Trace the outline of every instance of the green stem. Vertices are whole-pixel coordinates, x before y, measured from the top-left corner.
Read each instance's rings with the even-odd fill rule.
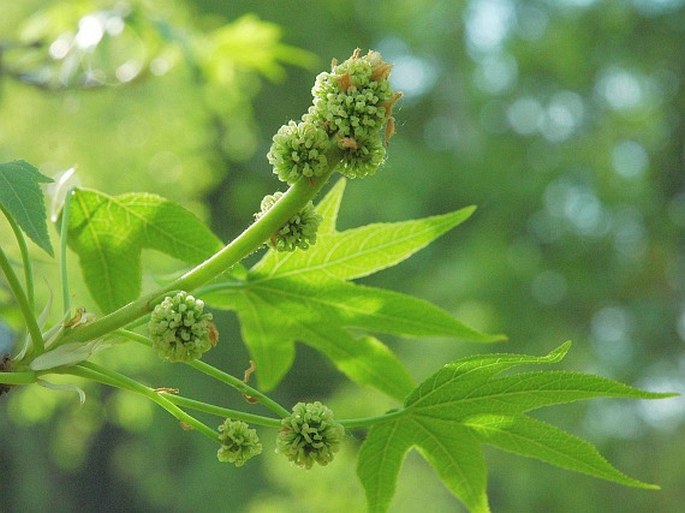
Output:
[[[25,238],[21,230],[7,210],[4,207],[0,206],[0,211],[2,211],[7,219],[18,243],[22,259],[25,278],[28,303],[33,311],[34,307],[34,294],[33,275],[31,263]]]
[[[63,311],[66,315],[71,306],[71,301],[69,289],[67,262],[67,249],[68,227],[70,212],[71,198],[73,194],[74,188],[70,188],[67,192],[62,210],[62,216],[60,228],[60,274],[62,290],[63,306]]]
[[[28,299],[5,253],[0,249],[0,268],[4,273],[24,318],[30,336],[32,341],[32,346],[27,354],[42,354],[44,351],[44,343],[40,329]]]
[[[328,172],[322,176],[310,179],[302,179],[293,184],[275,205],[229,244],[211,257],[169,285],[126,305],[111,313],[91,323],[71,330],[67,330],[59,343],[91,340],[125,326],[151,310],[154,302],[171,290],[182,290],[191,291],[222,273],[256,250],[290,219],[300,211],[323,187],[332,173],[338,161],[332,158]]]
[[[233,420],[241,420],[251,424],[265,426],[275,428],[281,428],[281,420],[230,409],[210,404],[170,393],[161,392],[167,399],[177,405],[185,408],[192,409],[220,417],[225,418],[229,418]]]
[[[271,410],[279,416],[284,418],[290,415],[290,412],[278,403],[259,391],[248,385],[241,380],[204,362],[198,360],[194,360],[188,364],[199,371],[230,386],[239,391],[245,396],[252,398]]]
[[[14,385],[18,385],[31,384],[36,382],[37,378],[37,373],[30,371],[24,371],[20,372],[0,372],[0,384]]]
[[[282,417],[290,416],[290,412],[273,400],[258,390],[248,385],[238,378],[199,360],[194,360],[186,364],[205,374],[237,390],[245,396],[249,396]],[[148,337],[128,330],[121,329],[116,331],[116,334],[145,345],[151,348],[152,344]]]
[[[81,364],[63,369],[61,373],[73,375],[89,379],[118,388],[130,391],[145,396],[166,410],[177,419],[181,422],[191,427],[201,433],[214,442],[218,442],[219,440],[217,432],[185,412],[166,397],[153,389],[142,384],[124,375],[109,369],[104,368],[90,362],[82,362]]]

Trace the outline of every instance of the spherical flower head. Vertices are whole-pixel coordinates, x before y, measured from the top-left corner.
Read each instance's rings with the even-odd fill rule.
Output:
[[[326,155],[331,145],[328,134],[321,126],[311,122],[304,121],[297,123],[291,121],[286,125],[282,126],[273,138],[273,142],[267,157],[274,170],[280,180],[292,184],[302,177],[310,178],[320,176],[326,172],[328,164]]]
[[[310,200],[305,207],[292,217],[275,233],[272,236],[268,242],[269,246],[278,251],[293,251],[298,248],[305,250],[316,243],[316,236],[318,228],[322,220],[322,216],[315,211],[313,204]],[[258,218],[265,214],[284,194],[281,192],[276,192],[272,195],[268,195],[264,197],[261,203],[261,212],[255,216]]]
[[[398,97],[393,91],[388,80],[392,66],[384,62],[378,52],[371,51],[364,57],[358,48],[349,59],[340,64],[334,62],[331,72],[324,72],[317,76],[312,92],[314,98],[313,105],[303,119],[314,120],[324,126],[329,134],[341,138],[366,139],[382,131],[391,114],[392,106]]]
[[[244,465],[246,461],[262,452],[262,445],[259,440],[256,430],[251,428],[245,422],[226,419],[224,423],[218,427],[219,433],[220,447],[217,452],[217,457],[219,461],[232,463],[237,467]]]
[[[212,313],[204,313],[204,302],[183,291],[173,296],[168,296],[159,304],[153,310],[149,324],[149,331],[153,347],[161,357],[171,361],[191,361],[198,358],[216,344],[218,335],[215,326],[211,321]]]
[[[358,178],[374,174],[383,162],[386,155],[386,149],[380,137],[376,136],[368,139],[359,141],[350,139],[342,141],[342,158],[336,169],[338,171],[349,179]]]
[[[297,403],[292,410],[292,414],[281,421],[282,427],[279,432],[277,440],[277,452],[284,454],[288,459],[297,465],[308,469],[312,467],[314,463],[324,466],[332,461],[335,453],[339,450],[344,434],[344,429],[342,425],[334,421],[332,411],[317,400],[312,403]]]

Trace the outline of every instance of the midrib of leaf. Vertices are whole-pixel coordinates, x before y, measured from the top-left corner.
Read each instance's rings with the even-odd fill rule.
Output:
[[[287,298],[292,301],[305,301],[311,303],[334,308],[335,309],[349,312],[366,314],[367,312],[361,309],[356,309],[338,302],[324,300],[317,296],[309,296],[292,293],[280,287],[275,287],[267,285],[257,285],[254,289],[258,290],[263,289],[267,294],[280,295]],[[416,322],[408,322],[405,318],[404,322],[425,330],[430,329],[430,325],[424,324],[420,324]],[[373,315],[379,319],[388,320],[394,319],[388,315],[384,315],[374,311]],[[255,282],[259,284],[264,282]]]
[[[576,466],[576,469],[585,468],[589,468],[601,473],[603,469],[589,464],[587,462],[577,458],[573,458],[570,454],[558,451],[552,446],[538,443],[536,439],[532,437],[525,437],[519,434],[510,431],[499,429],[495,427],[481,424],[477,424],[479,430],[505,433],[509,437],[533,444],[540,448],[556,454],[559,460],[572,460]],[[622,473],[618,472],[627,479],[632,479]],[[608,463],[602,456],[597,453],[602,459],[604,461]],[[469,426],[468,421],[462,425]],[[531,456],[537,459],[542,459],[536,456]],[[577,440],[582,443],[583,441],[579,439]]]
[[[32,222],[29,210],[27,210],[23,201],[18,202],[21,207],[22,211],[26,216],[32,229],[40,232],[40,230],[36,228],[35,224]],[[20,194],[15,187],[13,187],[11,182],[5,178],[4,174],[0,172],[0,178],[4,179],[6,185],[9,189],[14,194],[15,198],[21,198]]]
[[[276,303],[270,303],[267,296],[257,295],[262,301],[278,312],[281,316],[291,320],[293,325],[296,326],[302,335],[301,341],[306,344],[315,346],[322,350],[323,353],[329,356],[336,350],[343,355],[352,357],[356,363],[360,361],[355,354],[351,352],[344,347],[329,338],[326,334],[330,332],[331,328],[326,325],[322,325],[322,331],[317,331],[311,324],[301,323],[297,318],[293,318],[285,311],[278,307]],[[379,376],[374,367],[373,363],[365,359],[362,366],[357,363],[357,368],[362,369],[365,375],[370,377]],[[396,387],[392,381],[379,381],[386,385],[385,389],[395,389]],[[321,347],[321,343],[313,343],[312,339],[325,342],[327,347]],[[354,339],[351,335],[347,334],[352,342]],[[337,359],[332,358],[334,362]]]
[[[128,214],[140,221],[147,237],[149,237],[148,231],[154,231],[161,235],[165,238],[182,247],[195,251],[195,245],[185,242],[183,238],[177,237],[175,233],[164,230],[159,226],[156,225],[141,214],[139,214],[131,207],[138,206],[144,208],[153,208],[161,205],[165,202],[161,201],[155,203],[147,202],[133,202],[125,204],[121,203],[116,197],[110,197],[109,200],[110,201]]]
[[[613,393],[609,390],[595,391],[585,389],[565,388],[554,389],[547,388],[543,389],[537,389],[519,390],[512,392],[501,392],[475,396],[471,393],[458,399],[443,401],[427,405],[419,405],[413,404],[408,408],[415,408],[417,416],[418,415],[434,418],[439,418],[426,414],[426,411],[438,408],[443,409],[451,407],[456,410],[458,405],[462,405],[470,403],[474,401],[486,401],[526,396],[536,392],[554,393],[559,394],[559,398],[551,403],[541,400],[541,405],[533,405],[525,409],[521,410],[523,412],[549,405],[573,402],[595,397],[610,397],[614,396],[623,397],[631,397],[624,394],[617,393]],[[574,397],[569,399],[565,399],[561,396],[567,393],[584,394],[587,397]],[[492,384],[492,381],[485,384]],[[635,397],[642,397],[639,394]]]
[[[259,314],[259,309],[250,294],[245,293],[244,296],[247,306],[253,319],[253,325],[259,330],[259,352],[260,358],[269,357],[268,365],[268,369],[272,369],[274,366],[270,360],[269,356],[270,352],[267,346],[266,350],[263,342],[266,338],[266,331],[261,321],[261,317]],[[251,340],[250,345],[254,344],[254,336],[249,339]]]
[[[446,446],[442,444],[441,439],[431,432],[429,428],[424,425],[420,420],[411,415],[409,415],[407,420],[417,427],[419,431],[423,433],[425,437],[431,439],[436,445],[442,449],[442,451],[450,456],[449,460],[452,468],[456,469],[460,478],[464,483],[468,483],[469,493],[473,496],[475,492],[471,486],[470,483],[457,460],[453,458],[450,452]]]
[[[405,237],[395,238],[381,245],[376,245],[365,250],[358,251],[345,255],[333,261],[331,256],[338,248],[346,244],[347,241],[343,240],[336,241],[332,247],[328,251],[324,261],[318,264],[310,262],[313,258],[319,256],[314,252],[311,254],[302,267],[298,268],[278,274],[278,269],[291,258],[290,255],[278,261],[273,268],[268,274],[262,276],[256,275],[252,283],[258,283],[276,279],[298,276],[302,274],[309,274],[315,271],[321,271],[335,280],[341,280],[331,273],[325,272],[328,268],[336,266],[343,265],[350,260],[381,252],[385,249],[402,243],[429,232],[440,231],[435,228],[441,225],[427,225],[425,229],[419,231],[413,232]],[[357,247],[363,247],[367,242],[373,238],[373,234],[370,230],[370,232]],[[355,275],[355,277],[361,277],[367,274],[362,269],[362,274]],[[378,226],[380,224],[370,224],[363,228]],[[346,232],[334,232],[338,237]]]
[[[385,438],[385,442],[382,447],[382,457],[380,460],[382,469],[384,466],[382,462],[387,461],[388,457],[389,450],[393,445],[393,440],[395,435],[397,431],[400,426],[400,421],[393,421],[390,434]],[[377,487],[378,492],[375,499],[377,504],[382,501],[380,487]]]
[[[518,357],[514,360],[507,361],[507,357],[512,355],[493,355],[485,361],[479,362],[479,366],[472,366],[466,370],[461,368],[475,362],[470,360],[459,362],[453,365],[451,377],[445,379],[444,382],[433,387],[424,394],[420,394],[413,400],[409,406],[414,407],[421,407],[418,403],[426,400],[435,393],[439,392],[444,387],[455,384],[457,380],[462,380],[468,378],[471,373],[480,373],[489,367],[503,367],[490,375],[489,379],[484,380],[481,386],[485,386],[493,381],[493,377],[498,373],[510,368],[526,364],[536,364],[555,363],[561,360],[568,350],[570,346],[570,342],[566,342],[550,353],[542,357],[531,357],[533,358]],[[434,382],[441,377],[439,372],[433,375]]]
[[[114,288],[107,260],[101,243],[93,222],[88,222],[88,230],[91,234],[91,237],[97,249],[97,257],[100,262],[100,268],[105,274],[106,289],[105,289],[108,296],[108,300],[111,305],[114,301],[114,296],[113,294]],[[84,199],[81,195],[76,195],[76,198],[83,213],[87,213],[91,212],[91,210],[84,208]]]
[[[482,490],[475,488],[473,480],[468,478],[469,472],[464,469],[459,459],[455,457],[449,447],[442,442],[442,435],[436,435],[429,427],[414,416],[409,415],[409,419],[414,425],[418,427],[418,431],[422,432],[424,437],[432,441],[441,451],[440,455],[433,454],[424,447],[422,447],[421,440],[414,438],[414,445],[418,446],[420,451],[425,451],[435,459],[448,464],[448,468],[459,476],[459,486],[462,488],[458,490],[453,489],[454,485],[445,481],[451,491],[461,500],[466,504],[469,510],[475,513],[490,513],[490,509],[488,504],[485,486],[486,474],[482,476],[484,481]],[[476,450],[482,459],[482,449],[477,445]],[[441,474],[447,474],[436,466],[436,470]],[[460,426],[464,429],[468,429],[464,426]],[[436,465],[432,461],[431,465]]]

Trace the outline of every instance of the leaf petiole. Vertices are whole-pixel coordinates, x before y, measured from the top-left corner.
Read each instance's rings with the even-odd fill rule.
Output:
[[[283,417],[290,415],[290,412],[273,400],[258,390],[248,385],[238,378],[199,360],[194,360],[186,364],[205,374],[237,390],[242,394],[254,399],[280,416]],[[128,339],[150,347],[151,343],[150,339],[143,335],[127,330],[119,329],[115,333]]]
[[[253,414],[245,412],[229,409],[167,392],[159,392],[163,395],[170,401],[177,405],[185,408],[192,409],[220,417],[235,420],[241,420],[251,424],[264,426],[274,428],[281,428],[281,420]]]
[[[0,204],[0,211],[2,211],[8,221],[13,232],[17,240],[19,247],[23,264],[26,285],[27,297],[29,305],[33,311],[34,305],[34,291],[32,267],[25,238],[20,228],[8,211]]]
[[[90,362],[82,362],[81,364],[63,369],[60,373],[78,376],[145,396],[166,410],[184,425],[196,430],[214,442],[218,442],[218,433],[208,426],[187,413],[171,401],[164,395],[122,374]]]
[[[27,354],[42,354],[44,351],[44,343],[42,335],[28,298],[21,286],[20,282],[11,265],[4,251],[0,247],[0,266],[13,293],[24,318],[32,343],[32,345]]]
[[[70,297],[67,264],[67,229],[69,221],[71,200],[74,188],[70,188],[67,192],[61,214],[60,235],[60,279],[62,288],[63,308],[64,313],[69,312],[71,305],[71,299]]]

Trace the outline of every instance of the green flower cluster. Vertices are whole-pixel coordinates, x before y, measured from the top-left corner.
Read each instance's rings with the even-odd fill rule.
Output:
[[[270,246],[278,251],[293,251],[297,248],[306,250],[316,242],[316,236],[318,228],[322,220],[322,216],[315,211],[312,201],[309,201],[307,205],[294,216],[273,235],[268,242]],[[264,197],[261,203],[261,212],[255,215],[258,218],[262,216],[283,196],[283,192],[276,192],[272,195],[268,195]]]
[[[362,177],[374,173],[385,159],[385,147],[394,132],[393,106],[402,94],[393,92],[388,80],[392,66],[382,60],[380,53],[371,50],[364,57],[358,48],[350,58],[340,64],[333,62],[331,72],[325,72],[318,75],[312,90],[313,104],[298,124],[293,121],[282,127],[274,137],[268,158],[280,180],[292,184],[303,176],[309,178],[322,175],[326,170],[332,157],[341,161],[335,169],[349,178]]]
[[[190,361],[198,358],[216,344],[218,336],[215,325],[211,321],[212,313],[204,313],[204,302],[183,291],[173,296],[168,296],[159,304],[153,310],[149,324],[149,331],[153,347],[161,357],[171,361]]]
[[[297,465],[309,469],[316,463],[325,466],[333,460],[335,453],[339,450],[344,434],[344,429],[342,425],[334,421],[332,411],[317,400],[313,403],[297,403],[292,410],[292,414],[281,421],[282,426],[277,439],[277,452],[284,454],[288,459]]]
[[[259,440],[256,430],[251,428],[245,422],[226,419],[223,424],[218,427],[221,447],[217,450],[217,457],[219,461],[232,463],[237,467],[244,465],[246,461],[262,452],[262,445]]]
[[[292,184],[301,177],[310,178],[320,176],[326,172],[328,165],[326,154],[330,147],[329,138],[326,132],[314,123],[310,123],[290,121],[287,125],[283,125],[274,137],[272,146],[267,157],[281,181]]]

